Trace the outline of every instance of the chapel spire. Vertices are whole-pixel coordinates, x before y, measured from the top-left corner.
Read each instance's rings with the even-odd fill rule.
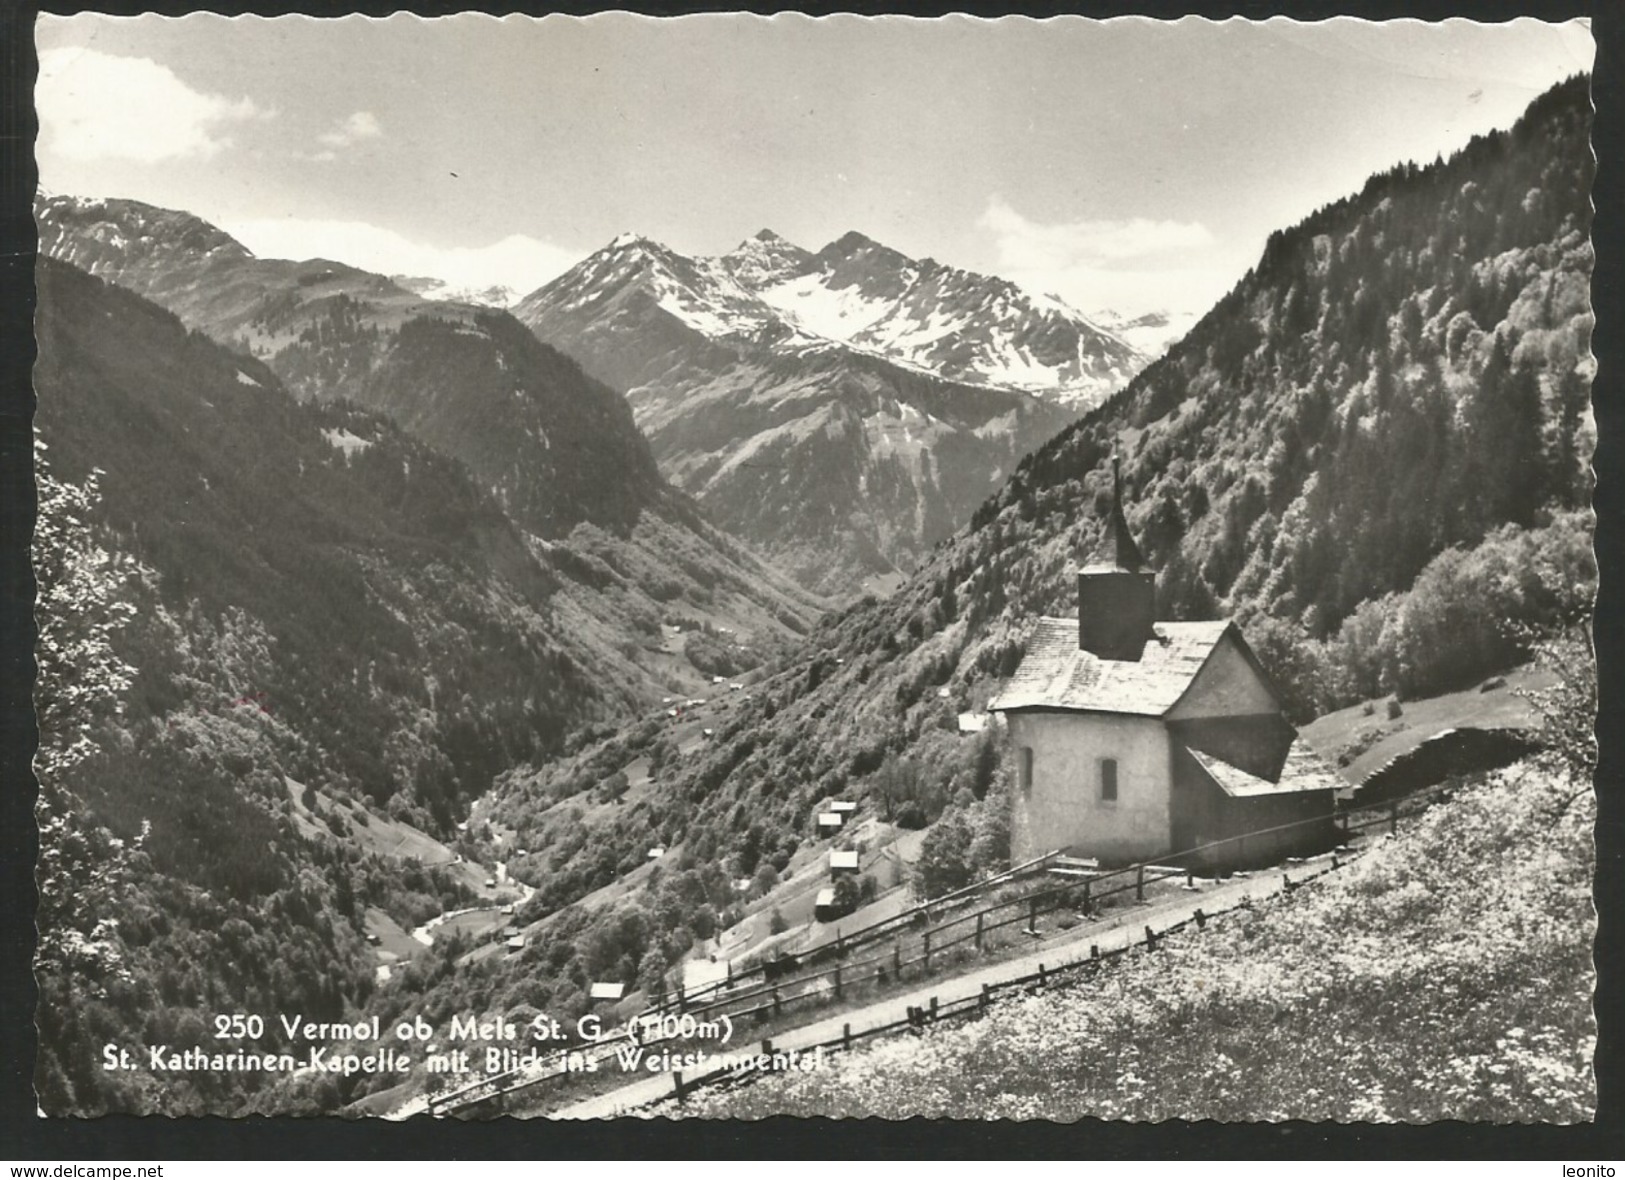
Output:
[[[1124,512],[1120,468],[1120,457],[1115,451],[1112,457],[1112,504],[1110,522],[1113,538],[1115,564],[1117,568],[1138,573],[1145,568],[1145,561],[1129,528]]]

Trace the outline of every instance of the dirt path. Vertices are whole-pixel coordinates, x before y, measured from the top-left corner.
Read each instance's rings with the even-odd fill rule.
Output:
[[[1330,855],[1285,868],[1261,871],[1149,903],[1131,906],[1099,921],[1084,923],[1046,938],[1025,954],[952,976],[928,980],[917,987],[858,1008],[849,1008],[773,1036],[773,1050],[805,1049],[839,1036],[849,1023],[854,1033],[905,1019],[910,1007],[928,1006],[932,997],[944,1004],[979,994],[983,984],[995,984],[1035,973],[1040,965],[1057,967],[1089,958],[1091,943],[1103,952],[1132,944],[1141,939],[1146,925],[1157,932],[1192,917],[1199,907],[1209,914],[1228,909],[1247,897],[1261,899],[1284,891],[1283,876],[1300,880],[1329,866]],[[570,1104],[545,1116],[550,1118],[585,1119],[614,1117],[670,1095],[675,1086],[668,1072],[646,1074],[615,1090]],[[746,1053],[753,1043],[737,1041],[729,1046],[715,1046],[716,1051]]]

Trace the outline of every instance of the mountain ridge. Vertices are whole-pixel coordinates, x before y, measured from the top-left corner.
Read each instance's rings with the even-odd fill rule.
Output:
[[[623,397],[544,344],[504,311],[421,299],[380,276],[318,262],[267,261],[221,247],[202,259],[164,235],[175,220],[200,235],[207,222],[136,203],[53,197],[36,207],[47,256],[101,243],[90,255],[102,277],[153,298],[191,327],[265,365],[301,400],[361,407],[384,414],[431,447],[463,464],[537,549],[593,570],[592,587],[573,580],[566,597],[592,626],[654,636],[667,603],[692,617],[778,643],[803,629],[826,604],[786,580],[709,522],[689,497],[665,483]],[[638,683],[645,699],[659,695],[662,678],[694,676],[662,656],[606,657],[618,681]]]
[[[517,304],[513,313],[541,337],[577,359],[587,371],[625,392],[668,477],[699,497],[720,522],[797,575],[834,594],[871,576],[908,568],[954,527],[1026,451],[1072,419],[1076,407],[1019,390],[943,377],[926,358],[838,338],[822,323],[810,328],[763,294],[838,272],[849,288],[872,279],[875,258],[891,265],[904,257],[853,231],[815,255],[764,229],[727,255],[692,259],[638,234],[623,234]],[[900,294],[914,282],[911,275],[893,274],[881,284]],[[930,291],[913,310],[895,307],[896,317],[920,314]]]

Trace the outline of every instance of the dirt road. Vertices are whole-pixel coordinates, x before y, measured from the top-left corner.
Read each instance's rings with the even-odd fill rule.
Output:
[[[1099,921],[1083,923],[1042,940],[1025,954],[949,977],[928,980],[916,988],[860,1007],[845,1009],[773,1036],[774,1052],[806,1048],[839,1037],[848,1023],[853,1033],[904,1020],[910,1007],[929,1006],[932,996],[944,1004],[979,994],[984,984],[996,984],[1036,973],[1040,964],[1052,968],[1089,958],[1091,943],[1104,952],[1142,941],[1146,925],[1159,932],[1192,917],[1198,908],[1209,914],[1232,908],[1246,898],[1261,899],[1284,891],[1283,877],[1299,881],[1329,867],[1330,855],[1281,869],[1261,871],[1115,912]],[[669,1072],[646,1073],[618,1089],[567,1105],[545,1117],[567,1119],[611,1118],[670,1095],[675,1087]],[[707,1048],[744,1054],[753,1048],[751,1041]]]

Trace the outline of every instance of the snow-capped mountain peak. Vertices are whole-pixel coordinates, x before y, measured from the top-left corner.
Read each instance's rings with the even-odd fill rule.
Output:
[[[765,330],[782,329],[775,312],[737,282],[722,258],[689,258],[654,240],[625,232],[561,276],[521,301],[517,310],[523,320],[533,322],[549,309],[571,313],[600,311],[639,298],[651,300],[658,308],[709,339],[759,335]]]
[[[1055,298],[1030,294],[1008,280],[910,257],[853,229],[813,253],[764,228],[727,254],[691,258],[639,235],[623,234],[520,304],[517,312],[528,324],[568,316],[593,315],[641,298],[703,337],[721,343],[767,347],[779,353],[844,348],[957,382],[1029,393],[1069,406],[1087,407],[1126,383],[1147,359],[1121,336]]]
[[[735,279],[748,288],[754,289],[790,278],[804,270],[814,255],[765,227],[719,260]]]
[[[755,294],[804,331],[958,381],[1029,392],[1068,404],[1090,405],[1126,383],[1146,361],[1129,343],[1058,299],[1030,294],[1007,280],[948,266],[929,258],[915,260],[857,231],[848,231],[792,272],[771,272],[750,285]]]

